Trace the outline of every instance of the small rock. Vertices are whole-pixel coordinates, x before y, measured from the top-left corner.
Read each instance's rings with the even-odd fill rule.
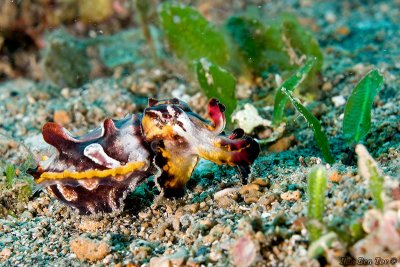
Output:
[[[325,20],[330,23],[332,23],[336,22],[336,18],[337,20],[335,13],[333,11],[329,11],[325,13]]]
[[[297,190],[295,191],[290,191],[282,193],[280,196],[283,200],[290,201],[297,201],[301,196],[301,192]]]
[[[111,255],[108,255],[104,258],[102,262],[104,262],[102,263],[109,266],[113,259],[113,255],[109,254]]]
[[[132,253],[135,257],[135,259],[140,260],[145,260],[151,254],[152,248],[148,246],[141,246],[137,247],[135,246],[131,246],[130,249]]]
[[[185,262],[188,256],[187,250],[183,248],[170,255],[159,257],[154,257],[150,259],[150,267],[154,266],[155,267],[176,267],[185,266]]]
[[[245,133],[251,133],[255,127],[264,126],[266,127],[271,126],[271,121],[262,118],[259,114],[257,109],[252,105],[248,103],[244,105],[244,109],[238,111],[232,116],[232,120],[237,122],[238,126],[243,129]]]
[[[350,30],[349,28],[345,26],[340,26],[342,27],[338,27],[335,32],[335,33],[339,35],[346,36],[350,34]]]
[[[250,183],[250,184],[245,185],[240,188],[239,192],[242,196],[243,195],[250,192],[251,191],[258,191],[260,190],[260,186],[259,185],[254,183]]]
[[[343,177],[343,175],[340,175],[337,171],[333,171],[329,177],[329,179],[332,183],[333,182],[337,183],[341,181]]]
[[[139,212],[138,215],[141,219],[145,219],[150,217],[151,213],[149,212]]]
[[[271,152],[275,152],[275,153],[284,151],[288,149],[293,143],[296,139],[294,135],[290,135],[289,137],[283,137],[277,140],[275,143],[268,147],[268,151]]]
[[[1,260],[5,260],[9,258],[12,254],[12,251],[8,248],[4,248],[0,253],[0,258]]]
[[[252,184],[256,184],[262,187],[265,187],[269,185],[269,179],[265,178],[266,179],[262,178],[257,178],[253,180],[252,183]]]
[[[272,195],[266,196],[265,195],[261,197],[258,202],[259,204],[265,207],[269,207],[270,204],[276,200],[276,199],[275,195]]]
[[[220,260],[222,257],[221,253],[222,252],[218,251],[219,252],[212,250],[209,255],[209,257],[212,262],[216,262]]]
[[[330,91],[333,87],[333,86],[331,82],[326,82],[322,85],[322,89],[325,93],[326,92]]]
[[[175,231],[179,231],[180,230],[180,226],[181,226],[180,220],[183,215],[183,211],[182,210],[178,210],[175,214],[172,219],[172,227]]]
[[[111,250],[110,246],[107,242],[94,240],[81,236],[77,238],[70,241],[71,252],[75,254],[79,260],[83,260],[96,261],[104,259],[108,254]]]
[[[152,267],[173,267],[171,260],[167,259],[163,257],[154,257],[150,259],[149,266]]]
[[[339,96],[335,96],[331,98],[332,102],[333,102],[335,107],[339,107],[345,104],[346,102],[346,101],[342,95],[337,95]]]
[[[105,227],[104,222],[97,221],[89,219],[82,219],[82,220],[78,227],[81,231],[88,232],[95,232],[104,228]]]
[[[207,219],[203,220],[202,220],[199,222],[201,226],[202,225],[205,229],[210,229],[213,225],[214,224],[211,220]]]
[[[236,194],[238,190],[237,188],[226,188],[222,190],[215,193],[214,196],[214,200],[218,201],[220,199],[227,196],[231,196]]]
[[[237,204],[235,200],[233,198],[226,196],[222,196],[224,197],[221,197],[216,200],[217,204],[219,207],[224,209],[235,206]]]
[[[63,125],[65,125],[71,122],[71,120],[67,112],[63,110],[58,110],[54,113],[53,118],[54,122]]]
[[[199,209],[199,203],[193,203],[195,204],[187,205],[184,207],[184,210],[188,211],[192,213],[196,213]]]
[[[247,235],[242,237],[235,241],[230,252],[231,257],[235,266],[247,267],[252,265],[256,260],[258,252],[258,250],[257,246],[250,236]]]
[[[250,191],[248,194],[244,195],[244,201],[246,204],[257,203],[262,195],[262,193],[258,191],[252,190],[254,191]]]

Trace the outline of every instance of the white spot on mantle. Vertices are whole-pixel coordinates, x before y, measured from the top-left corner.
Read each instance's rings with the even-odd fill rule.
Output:
[[[100,165],[104,166],[108,168],[113,168],[118,167],[120,166],[120,162],[112,158],[106,154],[103,148],[100,144],[96,143],[95,143],[88,145],[84,150],[84,155],[90,159],[94,162]]]

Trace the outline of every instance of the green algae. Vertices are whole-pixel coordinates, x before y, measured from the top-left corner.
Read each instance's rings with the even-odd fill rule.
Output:
[[[279,72],[285,75],[287,71],[293,71],[301,65],[303,56],[316,58],[316,62],[313,67],[307,80],[307,85],[315,88],[316,82],[316,74],[321,71],[323,62],[323,54],[317,40],[310,31],[303,27],[293,14],[285,13],[274,20],[268,20],[255,16],[251,17],[244,15],[233,16],[227,20],[226,27],[232,41],[238,48],[243,60],[255,75],[260,75],[266,72]]]
[[[273,122],[272,120],[274,126],[278,126],[282,122],[284,109],[289,99],[282,90],[283,87],[291,94],[306,78],[309,73],[313,67],[317,59],[315,57],[311,57],[305,62],[303,66],[292,75],[286,80],[282,84],[277,90],[275,95],[273,115]]]
[[[343,124],[343,131],[345,138],[349,144],[357,143],[366,136],[370,129],[371,125],[371,111],[373,102],[375,97],[384,84],[384,77],[376,70],[372,70],[359,82],[353,90],[348,100],[345,108]]]
[[[225,66],[228,60],[228,49],[223,35],[196,10],[191,7],[179,4],[164,3],[166,4],[161,5],[159,13],[160,17],[160,23],[171,50],[190,67],[194,68],[197,60],[204,57],[208,59],[211,62],[221,66]]]
[[[334,164],[335,160],[331,153],[328,139],[325,133],[323,132],[321,124],[317,118],[305,107],[296,99],[290,93],[286,88],[280,89],[283,91],[296,109],[305,119],[313,131],[315,140],[322,153],[326,162]]]
[[[309,234],[311,240],[314,241],[320,238],[322,233],[322,221],[325,208],[325,197],[327,182],[327,178],[326,169],[321,166],[317,166],[311,170],[308,179],[308,185],[307,189],[309,201],[308,203],[307,222],[307,227]]]
[[[32,161],[29,158],[22,166],[18,166],[11,164],[5,164],[0,162],[0,195],[2,196],[0,200],[0,217],[4,216],[9,215],[16,217],[26,209],[26,204],[29,200],[33,193],[33,181],[31,177],[26,173],[27,169],[31,166]]]

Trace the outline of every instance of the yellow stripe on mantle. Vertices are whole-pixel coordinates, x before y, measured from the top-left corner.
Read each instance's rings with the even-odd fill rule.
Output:
[[[136,170],[143,167],[146,164],[143,162],[133,162],[125,165],[110,169],[102,170],[88,170],[80,172],[72,172],[65,170],[62,172],[43,172],[36,182],[40,183],[46,180],[68,179],[77,179],[77,180],[81,179],[100,178],[104,178],[112,176],[123,175],[127,174]]]

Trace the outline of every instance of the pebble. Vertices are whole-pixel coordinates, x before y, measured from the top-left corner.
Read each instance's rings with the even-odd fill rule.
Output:
[[[333,87],[333,86],[331,82],[325,82],[324,84],[323,82],[322,89],[325,93],[326,92],[330,91]]]
[[[150,259],[149,266],[152,267],[173,267],[171,260],[161,257],[154,257]]]
[[[196,213],[199,209],[199,203],[193,203],[195,204],[187,205],[184,207],[184,210],[188,211],[192,213]]]
[[[138,215],[141,219],[146,219],[150,217],[151,213],[152,212],[139,212]]]
[[[341,181],[343,177],[343,175],[340,175],[337,171],[333,171],[329,177],[329,179],[332,183],[333,182],[337,183]]]
[[[335,33],[339,35],[346,36],[350,34],[350,30],[349,28],[345,26],[340,26],[342,27],[338,27],[335,32]]]
[[[71,122],[71,120],[68,114],[65,110],[58,110],[54,113],[53,118],[54,122],[59,124],[61,125],[65,125]]]
[[[243,195],[250,192],[251,191],[258,191],[260,190],[260,186],[257,184],[252,183],[245,185],[240,188],[239,192],[242,196]]]
[[[336,18],[337,20],[335,13],[332,11],[327,11],[325,14],[325,20],[330,23],[332,24],[332,23],[336,22]]]
[[[6,248],[3,249],[0,253],[0,259],[6,260],[7,259],[12,255],[12,253],[11,249],[10,249],[6,247]]]
[[[238,190],[237,188],[226,188],[222,190],[215,193],[214,196],[214,200],[218,201],[219,200],[224,197],[228,196],[235,195]]]
[[[83,219],[79,225],[78,227],[81,231],[86,232],[95,232],[104,228],[104,222],[88,219]]]
[[[150,259],[149,266],[152,267],[175,267],[186,266],[185,262],[188,256],[188,254],[185,248],[181,248],[176,252],[172,254],[159,257],[154,257]],[[168,251],[164,252],[167,253],[167,252]]]
[[[294,135],[291,135],[287,137],[283,137],[279,139],[271,145],[268,147],[268,151],[271,152],[276,152],[274,153],[285,151],[289,148],[290,148],[294,141],[296,140]]]
[[[232,198],[228,196],[222,196],[224,197],[220,197],[216,200],[217,204],[219,207],[224,209],[235,206],[237,204],[235,200]]]
[[[252,190],[243,196],[245,204],[257,203],[262,195],[264,194],[260,191]]]
[[[208,219],[203,219],[205,220],[202,220],[199,222],[201,226],[202,225],[205,228],[203,229],[207,229],[206,230],[211,228],[214,224],[212,220]]]
[[[266,195],[262,196],[259,200],[258,203],[263,206],[265,207],[269,207],[271,203],[275,201],[276,199],[275,195],[272,194],[267,196]]]
[[[257,256],[258,252],[258,248],[252,237],[250,235],[246,235],[236,240],[233,245],[230,252],[230,255],[235,266],[248,267],[252,265],[255,263]]]
[[[290,201],[297,201],[301,196],[301,192],[298,190],[294,191],[288,191],[281,194],[280,196],[283,200]]]
[[[331,98],[332,102],[333,102],[335,107],[339,107],[345,105],[346,101],[344,97],[341,95],[337,95],[339,96],[335,96]]]
[[[107,241],[101,241],[93,240],[83,236],[80,236],[71,240],[70,243],[71,252],[75,254],[79,260],[83,260],[96,261],[104,259],[108,255],[111,250],[111,248]]]
[[[268,186],[270,182],[268,178],[257,178],[255,179],[250,183],[258,185],[262,187],[266,187]]]

